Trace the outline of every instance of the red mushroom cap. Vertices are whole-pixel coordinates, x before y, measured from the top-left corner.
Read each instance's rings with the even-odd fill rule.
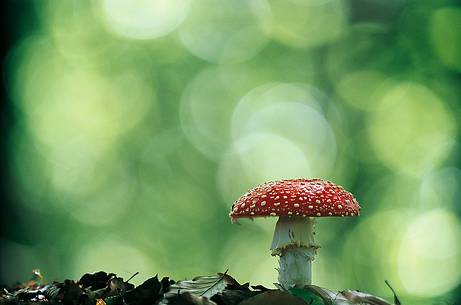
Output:
[[[262,184],[250,190],[236,201],[233,205],[230,215],[231,219],[242,218],[248,218],[274,216],[322,217],[337,216],[355,216],[360,214],[360,207],[353,195],[340,186],[328,181],[320,179],[297,179],[293,180],[283,180]]]

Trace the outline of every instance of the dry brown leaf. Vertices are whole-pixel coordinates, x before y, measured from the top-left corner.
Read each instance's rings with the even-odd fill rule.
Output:
[[[96,300],[96,305],[106,305],[106,303],[103,299],[99,298],[97,299]]]

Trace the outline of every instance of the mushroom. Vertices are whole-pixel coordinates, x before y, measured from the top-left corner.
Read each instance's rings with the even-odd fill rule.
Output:
[[[233,223],[239,218],[247,218],[279,216],[275,229],[271,249],[273,256],[279,256],[278,281],[283,288],[288,289],[292,287],[301,288],[312,283],[312,277],[311,264],[317,250],[320,246],[315,243],[314,238],[315,233],[314,229],[315,217],[352,216],[358,216],[360,212],[360,207],[356,199],[342,187],[328,181],[320,179],[296,179],[292,180],[283,180],[262,184],[250,190],[235,202],[229,215]]]

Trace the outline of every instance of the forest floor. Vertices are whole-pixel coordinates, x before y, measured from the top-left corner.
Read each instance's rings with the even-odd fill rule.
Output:
[[[67,279],[62,282],[45,282],[39,270],[34,270],[32,278],[28,281],[11,286],[1,286],[0,297],[0,305],[116,305],[307,305],[343,305],[360,304],[383,305],[402,305],[392,288],[388,284],[394,295],[394,302],[392,303],[373,295],[354,290],[335,292],[326,288],[310,285],[303,288],[293,288],[286,290],[281,287],[277,289],[270,289],[260,285],[241,284],[226,272],[208,276],[199,276],[190,280],[174,281],[166,277],[159,279],[157,275],[148,279],[137,287],[129,282],[137,273],[130,278],[125,280],[113,273],[107,273],[102,271],[91,274],[85,274],[77,281]]]

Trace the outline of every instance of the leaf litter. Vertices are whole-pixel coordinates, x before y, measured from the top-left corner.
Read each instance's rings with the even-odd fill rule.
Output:
[[[393,305],[382,298],[366,293],[355,290],[346,290],[338,292],[314,285],[309,285],[303,288],[279,289],[270,289],[260,285],[241,284],[226,271],[215,275],[197,276],[190,280],[175,281],[165,277],[159,279],[158,274],[148,279],[138,286],[128,283],[137,273],[125,280],[114,273],[107,273],[103,271],[85,274],[77,281],[67,279],[62,282],[46,282],[38,269],[33,271],[32,278],[26,282],[9,287],[1,285],[0,296],[0,305],[240,305],[351,305],[358,304],[381,305]],[[386,282],[394,296],[394,305],[401,305],[401,303],[392,287]]]

